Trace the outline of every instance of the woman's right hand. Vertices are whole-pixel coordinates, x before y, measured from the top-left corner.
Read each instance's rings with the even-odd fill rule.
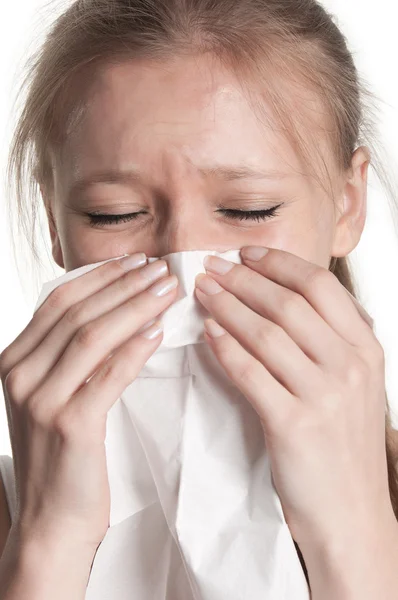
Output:
[[[176,297],[176,287],[161,297],[154,294],[157,288],[178,281],[176,275],[168,276],[168,264],[162,260],[126,271],[126,258],[110,261],[56,288],[38,309],[27,326],[0,356],[0,370],[5,399],[15,470],[18,505],[13,527],[17,529],[17,539],[39,540],[50,546],[64,541],[73,547],[78,544],[95,551],[103,539],[109,526],[110,496],[105,453],[106,419],[109,410],[159,346],[164,334],[149,340],[137,331],[169,307]],[[158,267],[163,267],[163,271],[156,273]]]

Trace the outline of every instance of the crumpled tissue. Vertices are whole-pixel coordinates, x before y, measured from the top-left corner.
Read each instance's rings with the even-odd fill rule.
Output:
[[[238,249],[220,253],[212,250],[176,252],[162,257],[179,279],[179,287],[175,302],[160,315],[164,330],[162,342],[134,380],[108,412],[105,444],[111,499],[110,526],[95,556],[86,592],[87,600],[310,600],[309,589],[273,483],[263,434],[257,413],[228,377],[203,338],[203,322],[209,315],[196,298],[194,292],[196,274],[205,272],[203,260],[206,255],[216,255],[240,264],[240,253]],[[35,311],[55,288],[103,264],[106,260],[77,268],[43,285]]]

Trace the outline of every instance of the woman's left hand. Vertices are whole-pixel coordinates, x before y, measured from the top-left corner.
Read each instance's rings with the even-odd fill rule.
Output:
[[[196,297],[223,328],[219,337],[206,338],[227,374],[258,413],[263,429],[274,483],[292,536],[299,546],[320,545],[330,539],[348,540],[384,523],[395,522],[389,492],[385,442],[385,365],[383,349],[372,331],[372,320],[331,272],[288,252],[272,248],[258,261],[243,260],[245,264],[240,265],[212,257],[205,265],[208,272],[215,263],[226,263],[232,268],[224,274],[199,275],[196,280]],[[200,291],[208,280],[213,286],[206,295]]]

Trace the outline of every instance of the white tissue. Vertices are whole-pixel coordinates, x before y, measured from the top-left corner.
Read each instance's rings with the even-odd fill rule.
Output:
[[[171,273],[177,274],[180,284],[177,299],[163,314],[164,336],[162,342],[131,385],[127,388],[108,413],[105,444],[111,497],[110,526],[94,560],[85,600],[310,600],[309,589],[272,480],[262,431],[257,414],[246,399],[232,383],[203,339],[203,322],[208,314],[194,296],[195,275],[204,271],[203,258],[207,255],[219,256],[241,264],[239,249],[221,253],[207,250],[172,253],[162,257],[168,262]],[[109,261],[103,261],[78,268],[44,284],[35,311],[56,287]]]

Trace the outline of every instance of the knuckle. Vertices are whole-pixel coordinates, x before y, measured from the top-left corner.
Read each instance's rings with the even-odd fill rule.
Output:
[[[323,288],[331,282],[333,277],[335,279],[337,278],[328,270],[318,266],[314,266],[307,275],[304,280],[304,292],[312,292],[318,288]]]
[[[0,355],[0,375],[1,379],[4,379],[7,375],[10,369],[10,364],[9,349],[7,348],[3,350],[3,351]]]
[[[12,369],[5,377],[4,385],[7,393],[14,402],[18,403],[19,393],[18,393],[22,386],[22,383],[24,379],[24,375],[21,368],[17,366]]]
[[[99,418],[97,414],[83,408],[77,404],[70,403],[64,406],[51,420],[51,429],[65,442],[72,442],[87,446],[104,441],[106,434],[106,419]]]
[[[48,308],[52,310],[60,310],[62,311],[68,308],[71,302],[70,293],[70,288],[66,282],[65,284],[61,285],[51,292],[47,298],[45,303]]]
[[[238,381],[246,387],[251,385],[256,376],[256,366],[254,360],[248,360],[243,361],[243,363],[236,367],[236,376]]]
[[[119,277],[116,282],[117,287],[123,296],[123,297],[132,293],[133,289],[131,278],[131,274],[125,272],[123,276]]]
[[[50,421],[50,417],[48,408],[44,406],[43,399],[40,399],[32,395],[26,402],[26,412],[29,417],[29,420],[36,426],[38,426],[43,429],[48,427]]]
[[[108,286],[111,283],[119,280],[120,276],[126,274],[126,272],[121,265],[119,260],[110,260],[110,261],[102,265],[96,269],[96,273],[101,284],[104,287]]]
[[[254,337],[259,347],[273,347],[283,341],[285,335],[283,328],[278,325],[271,322],[267,322],[266,324],[259,327]]]
[[[104,385],[108,385],[120,381],[120,374],[121,368],[120,361],[109,360],[103,365],[96,375],[96,384],[99,386]]]
[[[380,343],[378,339],[374,335],[374,343],[370,345],[369,349],[367,350],[366,357],[369,363],[373,365],[377,364],[376,365],[380,367],[385,367],[385,354],[383,346]]]
[[[236,264],[228,274],[228,279],[230,283],[233,287],[239,288],[242,284],[242,280],[244,279],[245,285],[249,287],[253,284],[255,284],[255,280],[258,279],[258,273],[242,265]]]
[[[120,261],[121,259],[117,260],[112,260],[102,266],[106,268],[99,269],[99,276],[105,281],[103,282],[109,283],[109,280],[113,278],[117,278],[122,275],[126,274],[126,270],[122,266]]]
[[[77,418],[75,411],[70,409],[64,408],[57,413],[53,418],[51,424],[52,430],[62,439],[66,441],[80,437],[82,439],[84,438],[83,429],[83,422]]]
[[[74,337],[75,343],[80,347],[87,348],[92,346],[96,344],[100,336],[99,329],[96,325],[90,322],[79,328]]]
[[[133,311],[137,311],[139,310],[140,302],[142,302],[143,298],[138,296],[139,295],[130,295],[124,302],[125,306],[130,309],[130,307]],[[142,306],[141,304],[140,313],[142,310]],[[147,301],[149,300],[148,298]]]
[[[39,426],[43,428],[47,426],[50,420],[49,409],[47,405],[43,400],[42,395],[37,394],[33,394],[27,399],[25,409],[30,421]]]
[[[367,377],[368,369],[364,362],[359,359],[351,359],[347,366],[345,374],[345,380],[348,385],[355,388],[363,385]]]
[[[65,318],[68,323],[74,327],[79,327],[84,322],[83,315],[83,302],[79,302],[74,304],[69,308],[65,314]]]
[[[287,316],[292,315],[292,318],[296,316],[298,311],[299,311],[303,308],[305,301],[302,295],[292,292],[282,292],[278,300],[278,310],[283,314]]]

